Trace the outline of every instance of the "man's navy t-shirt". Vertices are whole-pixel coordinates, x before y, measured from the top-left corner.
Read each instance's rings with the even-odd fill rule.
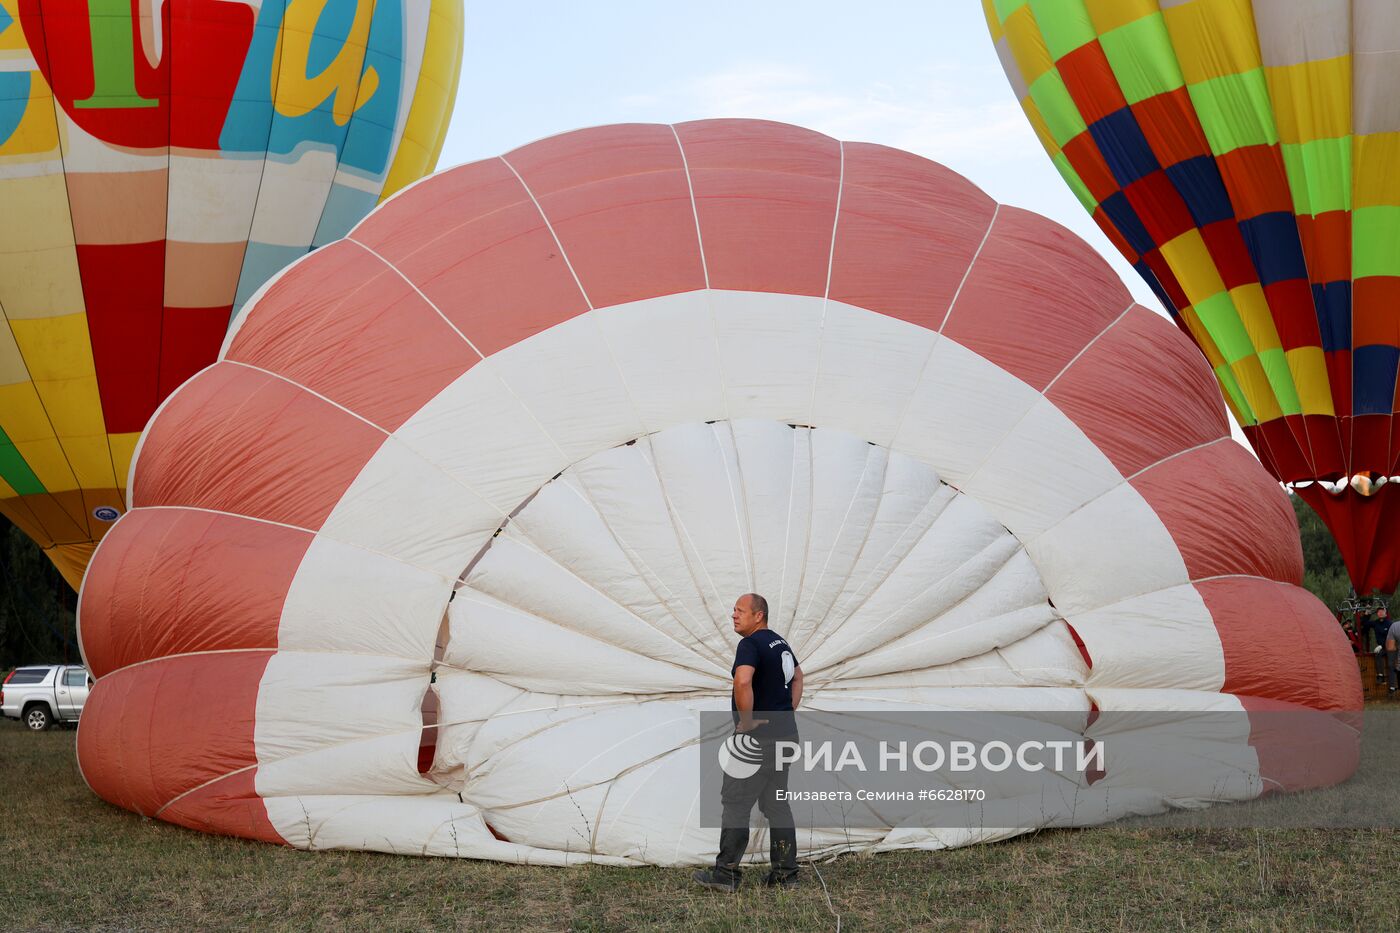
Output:
[[[768,628],[762,628],[742,639],[738,644],[731,675],[741,666],[747,665],[756,668],[752,684],[754,697],[754,718],[770,720],[766,724],[755,728],[752,734],[762,737],[787,736],[795,731],[791,690],[791,682],[799,665],[791,648],[782,636]],[[739,720],[736,701],[731,695],[731,707],[736,725]],[[784,713],[787,715],[764,715],[764,713]]]

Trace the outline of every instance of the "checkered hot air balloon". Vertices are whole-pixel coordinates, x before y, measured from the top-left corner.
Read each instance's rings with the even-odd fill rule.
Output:
[[[433,168],[450,114],[461,45],[461,0],[0,0],[0,307],[8,325],[0,331],[0,511],[37,541],[76,589],[96,542],[124,509],[128,468],[135,440],[160,401],[188,377],[214,360],[233,313],[274,273],[309,250],[340,237],[384,197]]]
[[[1400,493],[1385,488],[1385,478],[1400,469],[1400,431],[1394,430],[1400,357],[1400,56],[1400,6],[1385,0],[983,0],[986,16],[1004,69],[1050,157],[1081,202],[1206,356],[1233,413],[1269,472],[1298,491],[1331,527],[1358,591],[1393,590],[1400,581]]]
[[[687,863],[713,856],[714,834],[698,826],[697,711],[729,709],[733,597],[758,590],[805,670],[807,709],[1058,710],[1091,730],[1096,710],[1214,710],[1234,724],[1194,746],[1200,764],[1180,784],[1160,769],[1158,742],[1137,741],[1092,784],[1007,777],[1017,799],[1073,798],[1095,818],[1336,782],[1356,767],[1355,734],[1266,736],[1244,717],[1251,710],[1334,711],[1360,706],[1356,664],[1330,613],[1304,589],[1297,529],[1283,493],[1229,433],[1224,406],[1194,347],[1163,318],[1138,305],[1091,248],[1044,217],[997,203],[952,171],[909,154],[771,123],[737,120],[605,127],[571,133],[426,178],[382,206],[344,238],[287,269],[240,315],[220,360],[181,387],[153,419],[136,456],[131,509],[101,544],[83,588],[78,619],[85,658],[98,678],[77,739],[81,770],[94,791],[117,805],[194,828],[314,848],[352,847],[533,862]],[[1031,825],[989,810],[980,828],[963,834],[884,824],[802,831],[804,852],[941,846],[1009,836]],[[1061,807],[1037,805],[1036,826],[1069,818]]]

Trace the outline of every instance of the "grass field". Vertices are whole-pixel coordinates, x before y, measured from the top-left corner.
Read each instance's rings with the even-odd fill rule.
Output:
[[[1395,880],[1399,837],[1385,830],[1115,829],[1046,832],[998,844],[938,853],[904,853],[842,858],[820,865],[832,906],[809,868],[799,891],[773,895],[752,886],[736,897],[695,889],[682,870],[598,868],[553,869],[348,852],[310,853],[195,833],[112,808],[89,793],[74,764],[72,730],[30,734],[9,720],[0,722],[0,929],[376,929],[701,930],[834,929],[838,912],[844,930],[943,929],[1034,931],[1051,929],[1162,930],[1396,929],[1400,919]]]

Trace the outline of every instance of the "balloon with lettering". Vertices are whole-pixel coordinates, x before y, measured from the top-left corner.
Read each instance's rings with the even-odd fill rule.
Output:
[[[973,825],[954,832],[862,811],[856,822],[803,828],[802,852],[943,846],[1004,837],[1028,828],[1336,782],[1356,767],[1355,729],[1264,733],[1250,718],[1255,709],[1287,711],[1293,722],[1361,705],[1355,660],[1332,615],[1304,589],[1297,529],[1285,495],[1229,433],[1225,407],[1196,349],[1162,317],[1136,304],[1094,250],[1047,219],[997,202],[948,169],[906,153],[771,123],[740,120],[604,127],[567,134],[429,177],[278,278],[242,314],[219,361],[183,385],[150,422],[133,470],[132,507],[101,544],[83,587],[79,620],[84,656],[97,678],[77,740],[86,782],[111,803],[189,827],[318,849],[341,847],[532,862],[688,863],[713,858],[719,831],[700,822],[720,759],[701,755],[699,712],[729,710],[735,598],[757,590],[805,675],[804,710],[1053,710],[1070,720],[1065,743],[1095,738],[1096,711],[1205,710],[1223,714],[1171,776],[1151,736],[1113,734],[1104,775],[999,775]]]
[[[235,311],[275,272],[312,249],[341,236],[382,199],[432,169],[450,116],[461,45],[461,0],[0,0],[0,306],[8,325],[0,331],[0,511],[39,543],[76,589],[93,547],[124,509],[128,465],[140,431],[161,400],[175,387],[214,359]]]
[[[1385,481],[1400,469],[1400,391],[1400,96],[1400,7],[1388,0],[1256,3],[1239,0],[1177,0],[1171,3],[982,0],[1001,63],[1045,149],[1074,193],[1205,355],[1235,416],[1267,470],[1302,494],[1332,529],[1357,591],[1393,590],[1400,581],[1400,492]]]

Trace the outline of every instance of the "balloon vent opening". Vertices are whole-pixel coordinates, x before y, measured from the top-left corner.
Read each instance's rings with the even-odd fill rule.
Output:
[[[433,662],[420,706],[422,727],[420,734],[417,762],[418,774],[429,776],[443,784],[442,776],[433,774],[439,740],[439,726],[441,719],[441,700],[437,686],[439,668],[446,656],[451,633],[448,614],[444,612],[435,641]],[[449,605],[455,596],[455,592],[449,595]]]
[[[435,673],[430,676],[429,686],[424,694],[421,705],[422,726],[417,757],[417,770],[419,774],[428,774],[432,769],[435,761],[440,707],[439,697],[434,685],[436,678]]]
[[[1065,625],[1087,668],[1093,669],[1093,659],[1085,643],[1074,626],[1070,623],[1066,621]]]

